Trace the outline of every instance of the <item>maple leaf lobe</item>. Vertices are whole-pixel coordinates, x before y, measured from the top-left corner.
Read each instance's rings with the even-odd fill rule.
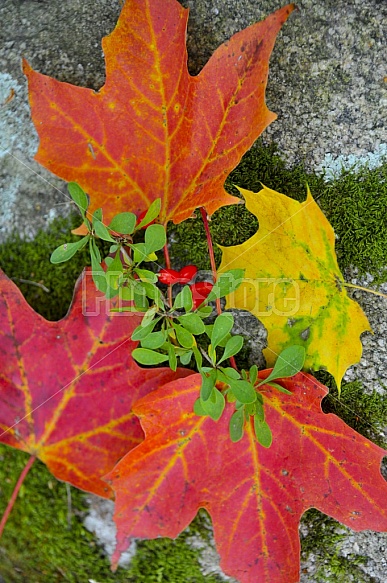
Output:
[[[185,38],[188,12],[175,0],[127,0],[114,31],[102,40],[106,63],[106,84],[97,92],[60,82],[35,72],[24,60],[24,71],[28,79],[32,115],[40,140],[36,160],[65,180],[78,182],[91,198],[90,213],[102,206],[107,222],[120,211],[143,212],[156,197],[162,200],[161,223],[172,220],[176,223],[188,218],[197,207],[204,206],[210,215],[221,206],[239,202],[239,198],[229,195],[224,189],[224,180],[259,135],[276,116],[266,108],[265,97],[269,59],[277,33],[294,7],[291,3],[264,20],[233,36],[228,42],[217,49],[198,76],[192,77],[188,74]]]
[[[159,536],[175,537],[191,522],[199,507],[205,507],[211,516],[223,571],[244,583],[294,583],[298,581],[300,547],[298,533],[299,519],[308,508],[315,507],[356,530],[366,529],[387,530],[387,512],[385,508],[387,485],[380,472],[380,462],[386,452],[352,430],[333,414],[323,414],[320,403],[328,390],[310,376],[300,372],[294,377],[280,381],[293,394],[284,395],[264,384],[261,388],[265,403],[265,414],[273,433],[273,443],[270,449],[262,448],[255,439],[252,425],[246,424],[244,438],[236,443],[230,443],[228,423],[234,408],[228,403],[224,414],[218,422],[189,413],[200,392],[200,374],[172,382],[144,397],[135,404],[135,412],[139,416],[146,436],[144,441],[125,456],[108,476],[116,495],[116,521],[118,529],[118,543],[114,559],[118,559],[130,536],[153,538]],[[262,371],[259,376],[264,379],[271,371]]]
[[[112,490],[100,477],[112,468],[115,462],[144,438],[138,421],[131,410],[132,402],[160,384],[169,381],[175,375],[168,369],[160,368],[149,370],[140,369],[129,353],[136,345],[129,337],[142,318],[136,314],[125,318],[120,314],[107,315],[102,309],[107,305],[92,283],[88,271],[77,283],[72,304],[66,317],[58,322],[49,322],[33,311],[13,282],[0,271],[0,357],[2,373],[0,379],[0,441],[34,455],[43,461],[57,478],[70,482],[77,487],[105,497],[112,497]],[[185,375],[191,372],[180,369],[176,375]]]

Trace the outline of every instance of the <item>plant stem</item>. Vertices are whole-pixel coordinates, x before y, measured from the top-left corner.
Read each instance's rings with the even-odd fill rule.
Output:
[[[357,289],[380,296],[386,298],[387,298],[387,295],[377,291],[353,284],[352,284],[345,282],[340,282],[341,285],[345,287]]]
[[[166,243],[163,249],[164,251],[165,265],[166,269],[171,269],[170,257],[169,254],[168,247],[168,243]],[[168,286],[168,295],[169,307],[172,308],[173,303],[172,290],[172,286],[170,283]]]
[[[212,239],[210,230],[208,220],[207,214],[204,207],[200,207],[200,209],[207,239],[208,250],[210,259],[211,266],[214,283],[216,282],[217,278],[217,273],[214,253]],[[221,308],[220,300],[218,297],[216,300],[216,307],[218,315],[220,315],[222,311]]]
[[[206,234],[209,254],[214,284],[217,279],[217,273],[214,253],[212,239],[210,230],[208,220],[207,214],[204,207],[200,207],[201,214]],[[216,300],[216,308],[219,316],[222,312],[222,311],[219,297]],[[238,368],[234,356],[229,358],[231,366],[238,371]]]
[[[3,531],[13,507],[21,487],[26,477],[36,458],[35,456],[30,456],[30,457],[22,471],[16,484],[11,497],[9,501],[0,523],[0,538],[1,538]]]

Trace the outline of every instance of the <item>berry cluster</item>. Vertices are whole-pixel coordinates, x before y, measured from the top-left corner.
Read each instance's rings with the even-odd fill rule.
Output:
[[[196,265],[187,265],[179,271],[172,269],[161,269],[158,275],[159,282],[167,285],[182,284],[188,284],[190,285],[193,301],[193,306],[196,310],[209,294],[213,286],[210,282],[198,282],[189,284],[189,282],[191,281],[198,271]]]

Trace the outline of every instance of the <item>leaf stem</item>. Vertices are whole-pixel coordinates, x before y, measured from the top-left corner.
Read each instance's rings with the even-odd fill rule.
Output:
[[[205,230],[207,239],[207,243],[210,260],[212,272],[214,283],[216,282],[217,278],[217,273],[214,253],[212,239],[208,220],[207,213],[204,207],[200,207],[200,210]],[[216,307],[218,315],[222,314],[221,306],[219,297],[216,300]]]
[[[377,295],[382,297],[387,298],[387,295],[377,291],[364,287],[357,285],[344,282],[341,281],[340,283],[342,286],[356,289]]]
[[[217,273],[214,252],[212,239],[210,230],[209,226],[208,217],[206,211],[204,207],[200,207],[200,210],[206,234],[207,239],[207,243],[210,260],[214,284],[217,279]],[[216,298],[216,308],[219,316],[222,312],[220,301],[220,298]],[[232,356],[229,358],[231,366],[238,371],[238,368],[234,356]]]
[[[171,269],[171,265],[168,247],[168,243],[166,243],[163,249],[164,252],[165,264],[166,269]],[[172,308],[173,303],[172,290],[172,286],[170,283],[168,286],[168,295],[169,307]]]
[[[12,510],[17,497],[21,487],[26,477],[36,458],[35,456],[30,456],[30,457],[22,471],[17,482],[15,486],[11,497],[8,503],[5,511],[0,522],[0,539],[2,535],[4,528],[7,522],[9,516]]]

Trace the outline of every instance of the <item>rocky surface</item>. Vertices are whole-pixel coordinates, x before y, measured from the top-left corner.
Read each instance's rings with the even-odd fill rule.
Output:
[[[267,97],[268,106],[279,115],[265,133],[265,142],[277,142],[289,165],[303,160],[310,170],[336,164],[337,156],[363,158],[371,153],[377,162],[386,152],[386,124],[387,86],[385,74],[387,2],[377,0],[325,0],[319,4],[312,0],[302,0],[280,34],[272,57]],[[104,64],[100,41],[114,26],[120,11],[120,2],[116,0],[2,0],[0,7],[0,178],[0,197],[2,212],[0,219],[0,241],[15,228],[26,237],[33,237],[39,227],[47,225],[52,218],[69,211],[64,183],[37,165],[32,158],[37,147],[36,133],[30,120],[25,81],[21,69],[20,60],[22,55],[39,71],[70,83],[98,89],[104,83]],[[192,73],[197,73],[217,46],[235,32],[260,19],[280,6],[277,0],[186,0],[182,3],[191,9],[188,34],[189,64]],[[386,390],[387,376],[385,302],[358,292],[359,299],[372,324],[375,335],[364,335],[364,354],[361,362],[347,373],[347,379],[360,378],[368,389]],[[387,534],[349,533],[341,549],[341,553],[360,553],[371,558],[364,570],[378,583],[385,583],[387,576]],[[303,568],[302,583],[314,582],[315,565],[312,559]],[[106,507],[100,511],[106,519]]]

